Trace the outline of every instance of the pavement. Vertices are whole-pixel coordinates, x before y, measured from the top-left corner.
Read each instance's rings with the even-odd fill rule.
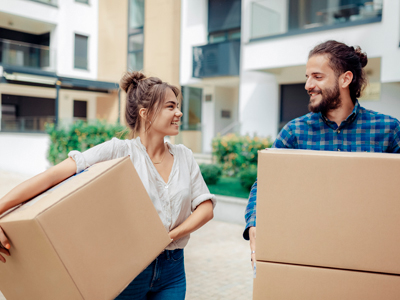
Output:
[[[252,272],[251,268],[249,243],[242,238],[243,226],[220,221],[212,220],[201,228],[192,234],[189,243],[185,249],[185,264],[187,279],[187,289],[186,300],[209,300],[211,299],[244,300],[252,299]],[[0,171],[0,198],[4,195],[16,185],[29,178],[28,176],[8,172]],[[6,300],[6,298],[0,293],[0,300]]]

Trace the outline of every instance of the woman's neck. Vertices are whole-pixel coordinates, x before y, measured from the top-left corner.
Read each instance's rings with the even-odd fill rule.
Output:
[[[155,158],[163,156],[165,151],[164,138],[163,136],[162,136],[151,134],[144,132],[140,132],[139,135],[141,142],[146,149],[148,154],[152,159]]]

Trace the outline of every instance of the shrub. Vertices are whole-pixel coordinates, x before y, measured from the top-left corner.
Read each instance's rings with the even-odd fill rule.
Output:
[[[257,177],[257,167],[254,165],[250,165],[250,167],[243,170],[238,174],[242,187],[250,191],[251,187],[255,181]]]
[[[200,164],[199,167],[205,182],[206,182],[207,185],[215,185],[218,181],[219,178],[222,174],[222,169],[220,166],[212,164]]]
[[[257,165],[258,151],[272,146],[272,141],[268,138],[262,138],[255,136],[251,138],[250,136],[241,136],[234,134],[230,134],[223,136],[217,135],[212,142],[213,154],[216,158],[217,162],[223,166],[223,170],[226,175],[232,176],[252,165]]]
[[[61,127],[55,128],[54,124],[48,124],[46,127],[46,131],[50,136],[50,141],[51,141],[48,154],[48,159],[52,165],[57,164],[67,158],[69,152],[73,150],[84,151],[92,147],[108,140],[114,137],[118,137],[122,139],[126,137],[128,132],[124,126],[120,125],[106,124],[108,123],[102,121],[88,122],[78,121],[67,127]]]

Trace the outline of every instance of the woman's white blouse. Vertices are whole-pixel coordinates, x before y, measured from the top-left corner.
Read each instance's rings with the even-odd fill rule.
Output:
[[[76,161],[77,168],[76,172],[78,173],[96,163],[129,155],[139,176],[157,211],[166,230],[170,231],[185,221],[200,203],[210,199],[213,203],[214,208],[216,204],[216,199],[214,195],[210,193],[201,174],[199,167],[194,158],[191,150],[182,145],[173,145],[168,143],[170,153],[174,156],[174,160],[171,172],[167,184],[162,178],[156,169],[147,153],[146,149],[142,144],[139,137],[135,139],[129,140],[120,140],[116,138],[96,146],[82,153],[78,151],[72,151],[67,155]],[[173,242],[165,249],[172,250],[185,247],[190,237],[186,236]]]

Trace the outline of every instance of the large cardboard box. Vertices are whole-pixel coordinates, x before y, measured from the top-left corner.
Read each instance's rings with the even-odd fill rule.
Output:
[[[400,274],[400,180],[400,155],[395,154],[353,153],[275,149],[259,151],[257,209],[257,248],[256,259],[260,261],[279,262],[285,263],[387,273]]]
[[[129,157],[99,163],[71,178],[5,215],[0,220],[0,224],[8,235],[11,242],[11,257],[7,257],[7,263],[0,266],[0,290],[8,300],[30,299],[35,300],[87,300],[114,299],[171,241]]]
[[[400,276],[374,273],[312,267],[273,263],[257,262],[257,275],[254,283],[253,300],[260,300],[336,300],[375,300],[379,299],[392,300],[396,300],[400,299]]]

